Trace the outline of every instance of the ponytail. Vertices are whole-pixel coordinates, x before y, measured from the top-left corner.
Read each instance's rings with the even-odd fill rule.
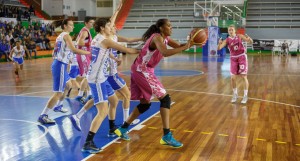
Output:
[[[63,20],[59,20],[52,22],[52,25],[56,27],[55,28],[59,27],[59,26],[63,29],[64,29],[64,25],[67,25],[69,21],[72,21],[69,19],[65,19]]]
[[[161,33],[160,28],[162,26],[169,20],[166,19],[161,19],[157,20],[156,24],[151,25],[148,29],[143,35],[142,37],[143,41],[145,41],[149,38],[150,38],[152,34],[157,33]]]

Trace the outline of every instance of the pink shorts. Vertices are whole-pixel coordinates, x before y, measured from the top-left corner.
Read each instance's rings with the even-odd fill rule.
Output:
[[[85,77],[87,75],[90,64],[91,58],[90,59],[90,54],[88,55],[82,55],[76,54],[77,59],[79,68],[79,72],[80,76]]]
[[[158,79],[154,74],[155,73],[148,72],[150,73],[146,72],[131,71],[131,87],[130,85],[131,91],[131,100],[136,100],[145,99],[148,101],[150,101],[151,100],[153,95],[158,98],[159,98],[165,95],[166,93],[166,91],[163,86]]]
[[[234,75],[247,74],[248,70],[248,68],[247,55],[245,54],[240,54],[242,55],[235,56],[231,56],[230,59],[230,71],[232,75]]]

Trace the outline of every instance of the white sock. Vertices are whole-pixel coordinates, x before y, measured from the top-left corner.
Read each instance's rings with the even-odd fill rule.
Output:
[[[89,90],[87,91],[88,95],[92,95],[91,90]]]
[[[237,92],[237,88],[233,88],[233,92],[236,96],[238,93]]]
[[[84,91],[79,90],[78,96],[83,96]]]
[[[47,107],[45,107],[41,114],[41,115],[46,114],[47,116],[48,111],[51,109]]]
[[[248,92],[248,90],[244,90],[244,96],[247,96]]]
[[[81,109],[76,115],[78,119],[82,119],[80,118],[82,117],[85,112],[86,114],[86,112],[85,108],[81,108]]]
[[[63,101],[58,100],[57,104],[55,105],[58,106],[59,106],[63,104]]]
[[[123,107],[123,122],[125,122],[129,116],[129,107],[128,109],[124,109]]]

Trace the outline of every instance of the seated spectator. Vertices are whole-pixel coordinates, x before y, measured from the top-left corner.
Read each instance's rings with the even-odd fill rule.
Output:
[[[37,37],[36,41],[35,39],[36,46],[37,44],[40,48],[40,50],[46,50],[46,48],[44,44],[43,43],[43,39],[41,37]]]
[[[51,50],[50,40],[46,37],[48,36],[42,36],[44,45],[46,49],[47,50]]]
[[[34,16],[35,15],[35,11],[33,5],[30,5],[29,12],[31,16],[32,12]]]
[[[3,39],[0,43],[0,57],[1,59],[2,55],[5,55],[5,59],[6,59],[8,63],[9,61],[9,59],[10,47],[8,43],[9,42],[7,42]]]
[[[32,56],[32,52],[34,52],[34,58],[36,59],[37,52],[36,47],[36,43],[33,41],[29,41],[29,43],[27,43],[27,48],[29,52],[30,58]]]
[[[282,51],[283,56],[284,55],[288,53],[288,50],[289,46],[287,42],[286,41],[285,39],[284,42],[283,42],[281,47]]]

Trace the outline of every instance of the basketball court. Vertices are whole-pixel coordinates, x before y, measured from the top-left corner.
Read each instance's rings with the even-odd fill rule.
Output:
[[[115,161],[225,161],[295,161],[300,160],[300,66],[300,56],[282,55],[272,54],[272,51],[258,52],[248,52],[248,59],[249,101],[245,104],[240,103],[243,97],[243,89],[241,77],[237,81],[239,99],[236,103],[231,103],[232,94],[230,68],[230,57],[228,53],[210,54],[213,47],[201,50],[207,54],[194,53],[193,49],[163,59],[155,69],[155,73],[171,97],[172,101],[170,113],[170,128],[175,138],[183,143],[183,147],[177,149],[164,146],[159,143],[163,133],[160,112],[160,102],[156,99],[152,100],[150,109],[139,117],[140,123],[136,125],[129,125],[129,131],[130,141],[125,141],[117,137],[108,137],[109,125],[107,117],[103,122],[94,139],[96,145],[104,150],[97,154],[92,154],[81,152],[84,143],[92,120],[97,112],[95,107],[85,113],[81,120],[81,132],[77,131],[72,125],[69,117],[79,111],[84,106],[74,99],[78,92],[73,90],[69,98],[65,99],[63,105],[70,111],[66,113],[49,112],[49,117],[56,121],[56,125],[42,125],[37,120],[47,102],[52,95],[52,81],[51,68],[52,58],[25,60],[24,68],[20,73],[20,78],[15,78],[12,62],[0,62],[0,161],[64,160],[69,161],[85,160],[92,161],[96,160]],[[218,17],[227,12],[238,17],[243,17],[241,13],[232,13],[227,11],[244,5],[242,0],[224,0],[217,4],[206,2],[195,3],[195,11],[206,19],[212,25],[218,21]],[[137,55],[121,55],[122,63],[119,67],[119,74],[126,82],[130,88],[130,68]],[[122,100],[120,99],[117,109],[116,120],[116,125],[122,125]],[[131,100],[130,111],[140,102]],[[221,6],[226,5],[228,9]]]

